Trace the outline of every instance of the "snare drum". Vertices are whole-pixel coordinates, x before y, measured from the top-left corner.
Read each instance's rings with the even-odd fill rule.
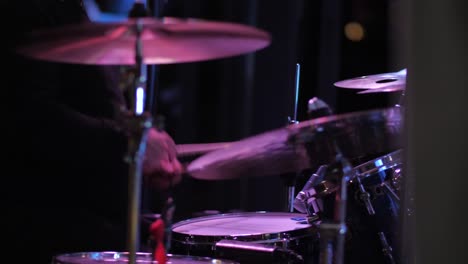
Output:
[[[105,263],[120,264],[128,264],[129,260],[129,254],[126,252],[112,252],[82,252],[58,255],[54,257],[52,264],[100,264]],[[240,263],[229,260],[208,258],[206,257],[196,257],[168,254],[168,263],[181,264],[213,263],[222,264],[238,264]],[[157,264],[157,261],[152,260],[152,253],[138,252],[136,255],[136,263],[146,263]]]
[[[234,213],[200,217],[182,221],[173,225],[172,234],[172,253],[197,256],[214,257],[219,256],[216,243],[222,240],[231,240],[249,242],[276,247],[293,251],[301,256],[306,260],[316,256],[317,246],[316,242],[318,238],[316,225],[308,223],[307,219],[305,214],[276,212],[247,212],[243,213]],[[239,251],[239,255],[243,254]]]

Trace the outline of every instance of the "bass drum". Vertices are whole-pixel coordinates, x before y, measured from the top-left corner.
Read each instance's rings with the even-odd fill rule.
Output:
[[[81,252],[58,255],[53,258],[52,264],[100,264],[104,263],[121,264],[129,264],[129,252],[116,252],[110,251],[108,252]],[[230,260],[216,259],[200,257],[180,256],[179,255],[167,254],[167,262],[177,264],[201,264],[205,263],[234,264],[240,264]],[[154,261],[151,253],[139,252],[136,255],[136,263],[141,263],[156,264],[159,262]]]
[[[243,213],[233,213],[199,217],[179,222],[173,225],[172,232],[172,241],[171,248],[173,253],[193,256],[216,257],[230,259],[244,263],[295,263],[296,261],[306,263],[315,263],[318,250],[317,242],[318,240],[316,223],[310,223],[305,214],[276,212],[247,212]],[[226,244],[232,244],[226,248]]]

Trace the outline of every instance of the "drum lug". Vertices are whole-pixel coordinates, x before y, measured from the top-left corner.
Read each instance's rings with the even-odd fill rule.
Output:
[[[359,189],[359,194],[358,196],[360,200],[361,201],[365,204],[367,211],[369,215],[375,215],[375,210],[370,200],[370,194],[367,192],[362,183],[359,174],[356,178]]]
[[[289,245],[291,237],[290,234],[286,233],[281,233],[281,240],[283,241],[282,246],[282,248],[286,249],[289,248],[290,245]]]
[[[194,242],[194,237],[192,235],[188,235],[190,236],[185,237],[185,240],[186,244],[193,244]]]
[[[390,264],[395,264],[395,262],[394,258],[392,254],[393,249],[392,248],[388,243],[387,239],[384,233],[382,232],[378,232],[378,234],[382,247],[382,251],[385,257],[387,257],[388,260]]]
[[[392,186],[393,186],[395,190],[399,191],[401,188],[401,182],[402,178],[401,173],[401,169],[399,168],[397,169],[395,169],[395,171],[393,175],[392,176],[391,180]]]

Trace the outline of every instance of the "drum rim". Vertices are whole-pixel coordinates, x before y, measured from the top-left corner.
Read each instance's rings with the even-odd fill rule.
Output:
[[[274,233],[251,234],[241,235],[218,235],[214,236],[208,235],[197,235],[182,233],[172,230],[172,240],[185,245],[210,245],[214,246],[218,241],[228,239],[249,242],[257,242],[268,243],[283,242],[286,240],[297,239],[316,234],[318,229],[317,224],[319,223],[310,223],[302,228]],[[245,212],[227,213],[215,215],[197,217],[189,219],[183,220],[173,225],[173,229],[180,226],[187,224],[205,220],[230,217],[254,215],[277,216],[295,216],[307,218],[306,214],[291,212],[280,212],[258,211],[254,211],[252,212]]]
[[[374,174],[380,171],[385,169],[389,169],[393,168],[402,164],[402,158],[403,149],[399,149],[384,155],[376,158],[363,163],[354,167],[352,172],[353,178],[356,177],[364,178]],[[376,165],[377,161],[381,161],[381,165]]]
[[[53,257],[53,262],[50,264],[74,264],[76,263],[64,262],[58,258],[65,257],[78,257],[78,259],[83,259],[91,255],[96,254],[100,255],[105,254],[110,256],[114,256],[113,258],[114,260],[116,255],[127,255],[130,253],[127,251],[91,251],[87,252],[77,252],[60,254]],[[176,254],[166,254],[169,259],[191,260],[200,261],[205,261],[209,262],[214,263],[214,262],[222,264],[240,264],[238,262],[231,260],[219,258],[215,258],[200,256],[196,256]],[[149,261],[144,263],[152,263],[156,264],[157,262],[152,259],[152,253],[144,252],[136,252],[137,260],[138,263],[138,257],[144,256],[143,261]],[[126,260],[125,257],[122,261]]]

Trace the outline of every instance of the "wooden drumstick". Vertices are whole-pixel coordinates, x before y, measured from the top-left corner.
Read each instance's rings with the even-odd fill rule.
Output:
[[[231,143],[232,142],[218,142],[216,143],[185,144],[180,144],[176,145],[177,156],[180,158],[182,157],[205,154],[209,152],[221,149],[228,147]]]

